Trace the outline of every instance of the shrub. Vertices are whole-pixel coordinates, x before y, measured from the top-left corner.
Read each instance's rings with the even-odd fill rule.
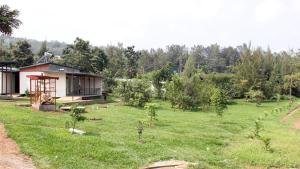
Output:
[[[256,121],[255,119],[255,126],[254,133],[254,137],[259,138],[260,138],[260,133],[262,130],[262,126],[263,128],[261,121],[257,119]]]
[[[74,134],[74,130],[76,126],[77,122],[83,121],[86,120],[86,117],[82,116],[82,113],[84,113],[84,109],[79,108],[76,106],[74,106],[71,111],[70,117],[71,115],[71,121],[67,121],[66,124],[67,129],[68,128],[70,124],[71,126],[73,130],[72,129],[72,134]]]
[[[126,104],[133,106],[143,107],[145,104],[145,103],[149,101],[151,97],[151,92],[149,83],[143,80],[137,79],[133,79],[131,80],[123,81],[119,82],[118,86],[116,89],[116,94],[121,97]]]
[[[138,141],[139,143],[143,143],[142,136],[144,130],[144,126],[142,121],[138,121],[137,129],[138,135]]]
[[[222,116],[224,111],[227,107],[227,100],[225,96],[223,91],[221,89],[217,88],[215,88],[212,95],[210,99],[211,101],[211,103],[215,112],[216,112],[218,116]]]
[[[166,95],[168,100],[170,100],[172,107],[175,107],[181,109],[191,109],[189,110],[208,107],[210,103],[210,98],[213,92],[213,89],[216,87],[207,81],[203,80],[199,74],[195,74],[195,75],[189,78],[185,77],[181,77],[177,75],[174,75],[171,81],[169,81],[166,85]]]
[[[159,107],[154,103],[147,103],[145,106],[145,108],[147,111],[149,117],[150,117],[149,121],[149,125],[152,126],[153,126],[153,121],[158,119],[157,118],[156,109]]]
[[[26,89],[24,94],[25,94],[26,97],[29,97],[30,93],[28,89]]]
[[[262,91],[258,90],[253,90],[251,89],[250,91],[246,93],[246,97],[250,99],[250,101],[256,102],[257,107],[258,106],[260,105],[262,101],[265,97]]]
[[[271,138],[265,137],[261,137],[261,139],[260,139],[264,144],[265,150],[268,151],[272,151],[271,146]]]

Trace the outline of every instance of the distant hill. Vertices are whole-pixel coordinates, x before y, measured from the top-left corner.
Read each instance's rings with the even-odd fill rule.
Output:
[[[33,53],[37,53],[39,50],[43,42],[44,41],[40,41],[32,39],[19,38],[15,37],[1,36],[0,39],[5,45],[9,46],[9,44],[15,44],[17,41],[24,40],[28,41],[31,45],[31,50],[32,48]],[[66,43],[57,41],[47,41],[47,46],[50,52],[54,54],[55,55],[61,55],[63,50],[67,45]]]

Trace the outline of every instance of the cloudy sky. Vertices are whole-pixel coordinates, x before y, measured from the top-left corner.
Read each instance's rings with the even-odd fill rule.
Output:
[[[76,37],[80,37],[91,42],[94,45],[118,44],[116,42],[122,42],[126,45],[134,45],[138,48],[153,48],[164,47],[170,44],[184,44],[190,47],[196,44],[208,45],[216,42],[222,46],[236,46],[242,43],[251,41],[254,46],[261,46],[265,48],[269,47],[273,50],[277,51],[285,49],[296,49],[300,48],[300,0],[25,0],[2,0],[0,4],[7,4],[14,9],[18,9],[21,13],[19,18],[24,23],[19,29],[14,32],[13,36],[29,38],[41,40],[57,40],[71,43]]]

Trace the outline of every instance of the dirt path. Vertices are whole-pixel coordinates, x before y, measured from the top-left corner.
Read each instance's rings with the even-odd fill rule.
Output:
[[[297,106],[293,109],[288,112],[286,116],[284,116],[281,120],[281,122],[287,122],[288,118],[292,116],[292,114],[293,116],[295,112],[296,113],[299,109],[300,111],[300,105]]]
[[[18,146],[15,141],[7,137],[5,130],[4,125],[0,123],[0,169],[35,169],[35,167],[29,157],[22,154],[21,154]]]
[[[294,128],[299,129],[300,129],[300,117],[294,124]]]
[[[300,105],[299,105],[293,109],[289,111],[287,115],[280,120],[283,122],[287,122],[288,118],[292,116],[298,111],[300,111]],[[296,120],[293,127],[296,129],[300,129],[300,118]]]

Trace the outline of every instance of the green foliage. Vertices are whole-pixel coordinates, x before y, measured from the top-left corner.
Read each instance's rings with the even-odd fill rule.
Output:
[[[259,106],[264,98],[266,96],[264,96],[262,91],[258,90],[251,90],[245,94],[248,99],[249,97],[250,101],[252,101],[256,102],[256,105]]]
[[[113,90],[117,85],[117,83],[114,76],[112,71],[110,69],[106,69],[102,72],[103,78],[103,87],[105,91],[109,92],[113,92]]]
[[[90,45],[89,42],[77,37],[74,42],[74,44],[68,45],[63,51],[62,59],[63,64],[65,64],[69,66],[73,66],[76,65],[76,67],[84,71],[88,72],[92,72],[93,70],[92,63],[91,61],[93,57],[92,50]]]
[[[261,137],[261,140],[264,144],[265,150],[271,152],[272,152],[271,145],[271,138],[267,137]]]
[[[222,116],[224,111],[227,107],[227,101],[226,97],[224,93],[221,89],[217,88],[216,87],[213,91],[213,93],[210,99],[211,100],[211,104],[213,107],[218,116]]]
[[[97,47],[92,50],[93,57],[91,58],[92,68],[92,72],[96,73],[100,73],[101,72],[106,68],[108,64],[108,60],[107,56],[102,49],[101,49]]]
[[[144,129],[144,125],[142,121],[138,121],[137,129],[138,137],[138,142],[142,143],[143,141],[142,136]]]
[[[28,42],[24,40],[25,41],[19,41],[15,44],[17,45],[12,46],[12,53],[13,59],[17,62],[16,65],[18,67],[22,67],[32,65],[34,61],[34,56],[30,48],[31,48],[31,46]]]
[[[149,122],[150,126],[153,126],[153,121],[156,120],[157,120],[157,116],[156,109],[158,108],[157,104],[153,103],[146,103],[144,107],[146,109],[147,113],[150,118],[149,117]]]
[[[239,97],[238,89],[236,87],[235,82],[236,78],[234,74],[232,74],[226,73],[228,74],[222,73],[209,73],[211,74],[206,74],[204,75],[204,79],[208,81],[220,89],[222,89],[223,92],[226,93],[227,99],[238,97]]]
[[[141,52],[137,52],[134,50],[134,46],[130,46],[129,48],[128,46],[126,50],[125,48],[124,54],[127,59],[126,68],[127,77],[130,79],[134,78],[135,77],[136,77],[138,70],[138,59],[139,59],[141,54],[139,53]]]
[[[85,117],[81,114],[84,113],[85,110],[81,108],[76,107],[78,106],[73,106],[71,112],[70,117],[71,115],[71,121],[67,121],[66,124],[67,129],[68,127],[72,127],[73,131],[72,129],[72,134],[74,134],[74,130],[76,126],[77,122],[84,121],[86,120],[86,117]]]
[[[260,138],[260,136],[261,138],[260,133],[263,129],[262,123],[261,120],[257,119],[256,121],[255,119],[255,126],[254,130],[253,135],[255,138]]]
[[[289,97],[291,97],[288,99],[292,100],[292,95],[294,91],[296,95],[296,92],[299,92],[300,94],[300,73],[294,73],[290,75],[285,75],[283,80],[284,82],[283,89],[289,93]]]
[[[200,166],[195,166],[194,168],[235,168],[245,168],[251,166],[266,168],[297,168],[300,164],[300,136],[290,125],[282,125],[279,119],[287,112],[270,115],[264,125],[268,132],[266,136],[272,138],[270,146],[276,150],[272,153],[266,152],[263,148],[263,143],[249,142],[249,139],[244,137],[248,132],[254,128],[254,119],[265,111],[269,112],[276,106],[277,102],[266,102],[264,107],[259,107],[246,103],[242,100],[235,100],[235,104],[229,105],[226,111],[226,118],[221,123],[215,117],[212,111],[177,111],[171,108],[169,102],[155,99],[152,103],[157,103],[162,110],[155,128],[145,128],[141,138],[148,142],[144,145],[133,145],[138,139],[137,125],[139,119],[143,119],[146,115],[140,109],[121,105],[117,102],[113,102],[106,105],[102,103],[91,105],[86,105],[87,110],[93,110],[84,115],[89,118],[102,118],[102,121],[91,121],[80,124],[80,129],[88,131],[86,137],[75,137],[62,129],[66,120],[70,118],[68,114],[58,113],[52,113],[34,112],[30,109],[20,107],[14,105],[25,101],[19,99],[14,102],[8,102],[0,101],[1,109],[0,121],[4,122],[6,131],[20,146],[25,154],[31,154],[35,161],[36,166],[43,168],[68,168],[77,169],[98,167],[108,169],[138,168],[149,163],[149,159],[180,159],[187,158],[189,162],[198,163],[201,156]],[[278,106],[286,105],[288,101],[283,100]],[[94,107],[102,107],[107,106],[106,108],[92,109]],[[37,137],[44,138],[41,142]],[[297,116],[291,118],[296,121]],[[299,103],[299,98],[295,101]],[[104,159],[104,161],[94,159]]]
[[[10,10],[10,7],[7,5],[1,5],[0,8],[0,32],[7,35],[11,35],[14,29],[18,28],[21,24],[21,21],[18,19],[17,18],[19,15],[19,11],[17,10]]]
[[[197,71],[195,67],[196,63],[196,61],[194,57],[192,56],[190,56],[190,58],[189,56],[185,65],[185,68],[183,72],[183,76],[188,77],[186,78],[190,78],[195,75]]]
[[[177,108],[186,110],[187,109],[199,109],[197,108],[205,109],[209,107],[211,103],[210,104],[210,99],[212,95],[214,90],[216,87],[208,81],[204,80],[201,78],[201,74],[197,73],[190,78],[185,77],[181,77],[177,75],[174,75],[171,81],[166,84],[166,95],[169,100],[170,100],[172,107],[176,107]]]
[[[26,97],[29,97],[30,93],[28,89],[26,89],[24,93]]]
[[[128,79],[130,80],[120,81],[118,84],[118,85],[116,89],[116,94],[121,97],[126,104],[133,106],[143,107],[145,104],[145,103],[149,101],[151,97],[151,92],[149,83],[150,82],[139,79]]]
[[[171,65],[169,64],[168,64],[164,66],[159,70],[155,71],[152,75],[152,83],[156,90],[156,95],[158,98],[162,98],[163,94],[163,89],[162,91],[163,86],[163,82],[165,82],[171,80],[173,73],[171,69]]]

